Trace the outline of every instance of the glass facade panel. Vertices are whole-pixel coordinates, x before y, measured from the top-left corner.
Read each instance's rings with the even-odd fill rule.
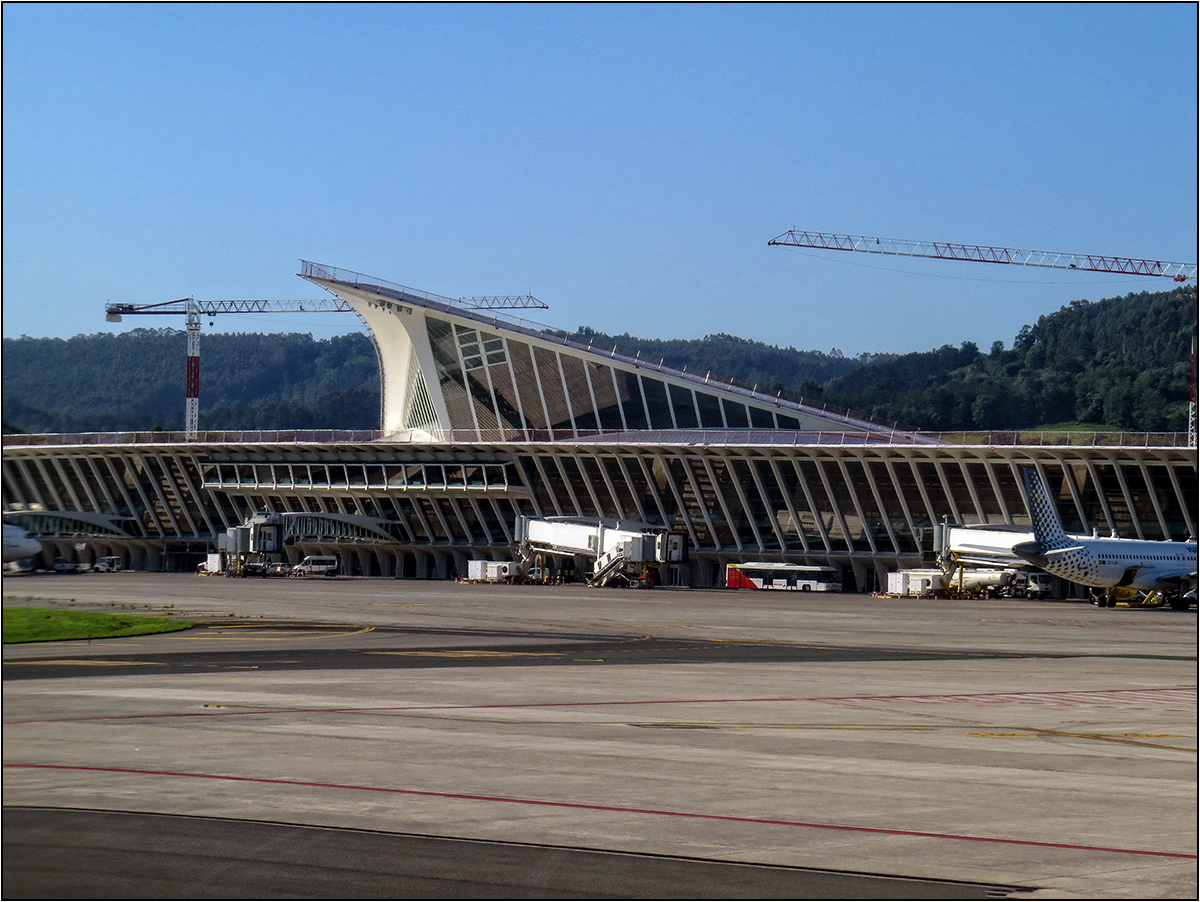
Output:
[[[500,428],[521,430],[527,427],[521,416],[510,370],[507,362],[488,366],[488,373],[491,381],[495,406],[500,415]]]
[[[989,523],[1002,523],[1004,518],[1002,509],[987,474],[986,466],[983,462],[975,463],[968,462],[963,465],[979,500],[985,516],[985,521]]]
[[[814,516],[800,484],[796,468],[791,460],[783,459],[774,462],[772,470],[778,472],[777,483],[784,494],[783,502],[780,506],[786,512],[778,516],[788,518],[781,521],[785,536],[803,536],[807,541],[810,549],[824,550],[825,546]],[[798,520],[792,521],[787,507],[787,501],[791,502]]]
[[[751,472],[751,462],[741,459],[734,459],[728,463],[730,468],[748,508],[749,519],[757,529],[758,534],[761,538],[763,548],[767,550],[781,550],[779,540],[774,530],[775,518],[758,488],[758,484]],[[750,544],[755,542],[752,531],[749,541],[744,537],[746,530],[739,527],[739,534],[743,534],[743,542]]]
[[[1023,490],[1014,476],[1012,468],[1005,462],[989,462],[988,466],[992,468],[1002,498],[1007,508],[1013,523],[1028,526],[1030,522],[1027,512]]]
[[[529,475],[532,480],[535,497],[542,508],[544,515],[573,515],[577,514],[572,505],[553,457],[544,456],[538,458],[535,463],[534,458],[527,458]],[[539,478],[538,464],[541,464],[541,472],[545,478]]]
[[[600,461],[616,494],[617,508],[619,512],[618,516],[631,519],[640,518],[638,507],[631,491],[629,483],[617,459],[610,457],[603,457]],[[649,516],[649,508],[646,515]]]
[[[933,508],[934,523],[939,523],[944,515],[953,518],[953,509],[948,502],[935,466],[931,461],[920,461],[912,464],[916,471],[917,478],[929,497],[929,501]]]
[[[919,551],[916,539],[909,526],[897,489],[884,463],[880,461],[873,461],[866,464],[868,475],[879,493],[885,509],[884,514],[895,535],[898,546],[897,551],[904,553],[915,553]]]
[[[489,385],[487,370],[481,366],[475,370],[467,372],[465,378],[480,430],[494,430],[498,428],[498,422],[493,403],[492,391]]]
[[[696,399],[700,417],[701,427],[707,429],[722,429],[725,425],[721,412],[720,402],[717,397],[697,390]]]
[[[1106,521],[1098,499],[1093,492],[1091,502],[1096,507],[1094,518],[1087,499],[1088,494],[1075,475],[1056,462],[1045,462],[1044,467],[1046,478],[1046,488],[1054,500],[1055,506],[1065,530],[1070,533],[1082,533],[1087,531],[1080,519],[1078,505],[1076,505],[1069,480],[1075,479],[1075,487],[1079,490],[1085,513],[1094,524],[1103,525]],[[1118,495],[1121,490],[1117,487]]]
[[[466,524],[468,532],[473,541],[481,543],[490,543],[490,538],[487,529],[480,519],[473,505],[466,499],[455,499],[454,505],[458,510]]]
[[[504,339],[497,335],[486,332],[479,332],[486,365],[490,367],[506,364],[507,360]]]
[[[766,460],[754,460],[752,465],[765,496],[767,515],[773,526],[772,535],[777,531],[783,538],[785,550],[802,550],[802,545],[798,539],[798,527],[788,509],[783,493],[770,462]]]
[[[776,417],[778,428],[786,430],[794,430],[799,431],[801,427],[799,419],[794,417],[777,413]]]
[[[548,428],[537,377],[531,357],[529,346],[524,343],[509,340],[508,346],[509,355],[522,410],[530,429],[543,430]]]
[[[1089,524],[1086,528],[1081,523],[1078,532],[1089,533],[1092,528],[1107,529],[1107,520],[1097,492],[1097,487],[1089,469],[1085,464],[1070,465],[1070,472],[1079,493],[1081,505]],[[1023,523],[1027,524],[1030,522],[1025,506],[1024,495],[1022,502]],[[1068,522],[1064,519],[1064,526]]]
[[[1183,509],[1175,496],[1175,492],[1167,466],[1151,463],[1146,466],[1150,482],[1150,488],[1154,493],[1164,514],[1170,534],[1168,538],[1174,541],[1184,541],[1189,535],[1187,522],[1183,514]],[[1195,498],[1198,494],[1193,489],[1191,497]]]
[[[587,493],[587,487],[581,489],[588,495],[595,494],[595,501],[599,506],[599,516],[619,518],[632,516],[627,512],[622,512],[614,501],[601,473],[598,461],[594,457],[580,455],[578,459],[580,465],[591,489],[591,493]]]
[[[1181,466],[1166,464],[1163,468],[1171,467],[1173,473],[1180,486],[1182,497],[1178,497],[1173,507],[1178,512],[1174,517],[1168,516],[1168,522],[1172,524],[1178,523],[1178,531],[1174,537],[1177,541],[1190,538],[1194,541],[1197,535],[1196,516],[1196,503],[1200,493],[1200,477],[1194,464]],[[1183,516],[1183,505],[1189,505],[1191,513],[1193,526],[1190,530]],[[1172,525],[1172,530],[1177,528]],[[1169,475],[1166,477],[1169,483]]]
[[[596,508],[596,504],[584,483],[584,478],[574,457],[566,456],[560,456],[558,460],[568,481],[574,490],[574,495],[581,509],[582,516],[604,516]]]
[[[666,385],[660,380],[642,376],[642,385],[646,400],[650,421],[650,428],[668,430],[675,428],[667,395]]]
[[[486,535],[493,544],[507,544],[509,539],[505,532],[495,506],[489,499],[483,499],[478,502],[479,514],[482,520]]]
[[[969,490],[966,481],[960,462],[947,460],[941,462],[941,468],[947,484],[965,524],[979,524],[988,522],[983,513],[978,510]]]
[[[667,508],[669,515],[673,510],[677,519],[674,524],[682,528],[690,523],[699,547],[712,547],[713,540],[692,487],[686,476],[682,462],[678,459],[664,460],[655,456],[649,463],[650,471],[659,494]],[[683,510],[675,511],[675,504],[683,503]],[[676,491],[681,501],[674,500]]]
[[[629,429],[644,429],[648,428],[639,381],[637,373],[622,371],[617,371],[618,382],[623,382],[622,405],[624,412],[626,424]]]
[[[772,429],[775,425],[773,415],[771,411],[752,406],[749,407],[752,428]]]
[[[623,428],[618,397],[614,385],[612,368],[593,362],[587,362],[588,372],[599,415],[599,427],[606,431],[619,431]]]
[[[846,471],[850,477],[850,489],[857,498],[864,520],[864,530],[874,542],[875,548],[881,552],[894,551],[894,545],[888,533],[883,514],[880,510],[868,479],[868,473],[862,461],[850,460],[845,462]]]
[[[691,390],[671,383],[669,387],[670,398],[677,427],[681,429],[689,429],[698,428],[699,423]]]
[[[664,518],[664,510],[660,510],[660,505],[647,477],[647,470],[642,459],[625,457],[619,461],[619,466],[627,475],[627,483],[635,497],[640,501],[646,522],[656,525],[665,526],[674,525],[678,521],[667,522]],[[667,517],[672,517],[676,507],[673,496],[668,488],[657,493]],[[646,461],[646,465],[653,466],[653,461]]]
[[[715,543],[718,548],[737,549],[733,529],[729,523],[724,509],[720,503],[716,494],[717,490],[713,485],[702,460],[690,459],[685,462],[699,492],[698,503],[705,509],[715,532]]]
[[[843,476],[843,472],[837,461],[828,460],[818,462],[818,467],[823,469],[828,480],[828,492],[832,493],[831,501],[835,504],[849,534],[847,538],[851,550],[870,551],[872,546],[867,536],[868,525],[858,511],[849,481]]]
[[[468,372],[480,368],[484,365],[479,336],[476,331],[457,325],[455,328],[462,357],[463,368]]]
[[[1107,463],[1099,463],[1094,466],[1094,471],[1098,477],[1099,487],[1104,496],[1111,514],[1113,526],[1121,538],[1135,538],[1136,534],[1133,524],[1133,516],[1118,479],[1114,465]],[[1060,499],[1059,506],[1060,514],[1065,511]]]
[[[734,402],[723,398],[721,401],[728,428],[749,428],[749,422],[745,405],[738,402]]]
[[[475,430],[475,423],[472,416],[471,407],[450,324],[433,317],[426,317],[426,324],[439,384],[450,420],[450,429]]]
[[[533,351],[542,392],[550,421],[550,429],[572,431],[572,422],[558,366],[558,355],[547,350],[534,346]]]
[[[455,541],[464,541],[468,538],[465,528],[461,520],[455,513],[454,507],[448,498],[437,498],[433,501],[439,508],[446,526],[450,532],[450,538]]]
[[[574,416],[575,428],[580,431],[593,432],[599,427],[591,397],[583,362],[580,358],[567,354],[561,354],[560,358]]]
[[[648,491],[658,494],[666,513],[667,522],[663,525],[684,529],[690,524],[698,535],[704,525],[691,515],[691,508],[686,511],[680,510],[679,504],[688,504],[688,493],[684,492],[684,486],[678,481],[677,476],[683,477],[683,467],[673,469],[668,473],[666,465],[657,457],[641,457],[643,475],[649,472]],[[635,468],[631,461],[628,468]]]
[[[1167,537],[1163,534],[1149,489],[1140,467],[1127,465],[1121,468],[1133,505],[1133,511],[1141,528],[1143,538],[1161,540]]]
[[[814,514],[819,518],[829,539],[829,547],[831,551],[850,551],[845,535],[835,514],[833,505],[827,494],[815,461],[809,460],[800,460],[796,462],[804,482],[805,486],[812,497],[815,508]],[[802,494],[800,501],[801,506],[808,506]]]

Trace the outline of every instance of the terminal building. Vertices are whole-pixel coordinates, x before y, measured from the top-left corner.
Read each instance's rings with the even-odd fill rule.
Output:
[[[228,529],[263,511],[283,515],[289,560],[312,554],[338,554],[344,573],[412,578],[465,576],[469,559],[511,560],[517,516],[613,518],[649,524],[685,536],[687,559],[663,568],[665,583],[703,587],[723,584],[725,564],[762,560],[837,567],[848,591],[886,587],[887,571],[927,565],[934,557],[934,527],[943,523],[1029,528],[1019,467],[1034,465],[1054,493],[1067,531],[1177,541],[1197,535],[1197,451],[1184,434],[1089,435],[1064,443],[1018,444],[1015,434],[938,435],[907,431],[571,341],[553,329],[356,273],[305,261],[301,276],[345,301],[371,329],[382,378],[381,430],[375,432],[201,433],[199,442],[164,433],[6,436],[3,457],[3,517],[39,538],[47,556],[88,561],[119,554],[131,568],[190,570]]]

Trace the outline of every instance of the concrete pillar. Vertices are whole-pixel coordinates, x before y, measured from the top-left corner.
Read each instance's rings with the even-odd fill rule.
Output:
[[[417,579],[427,579],[433,576],[432,555],[427,552],[415,552],[415,575]]]

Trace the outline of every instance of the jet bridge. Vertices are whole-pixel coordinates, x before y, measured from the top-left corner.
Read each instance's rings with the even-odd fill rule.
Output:
[[[1014,545],[1032,540],[1032,533],[1024,530],[981,526],[963,526],[942,524],[935,527],[934,546],[943,570],[948,571],[962,564],[979,567],[1025,567],[1025,562],[1011,551]]]
[[[588,584],[594,586],[603,586],[621,580],[649,587],[659,582],[657,572],[662,563],[682,561],[685,556],[685,536],[640,522],[602,518],[540,518],[520,516],[516,524],[516,537],[520,558],[527,566],[539,554],[547,553],[588,557],[594,561]]]

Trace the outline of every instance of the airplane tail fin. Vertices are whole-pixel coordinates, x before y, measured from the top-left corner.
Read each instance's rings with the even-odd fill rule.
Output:
[[[1033,467],[1023,467],[1023,474],[1035,540],[1047,547],[1051,547],[1058,542],[1067,538],[1056,509],[1048,493],[1044,488],[1037,469]]]

